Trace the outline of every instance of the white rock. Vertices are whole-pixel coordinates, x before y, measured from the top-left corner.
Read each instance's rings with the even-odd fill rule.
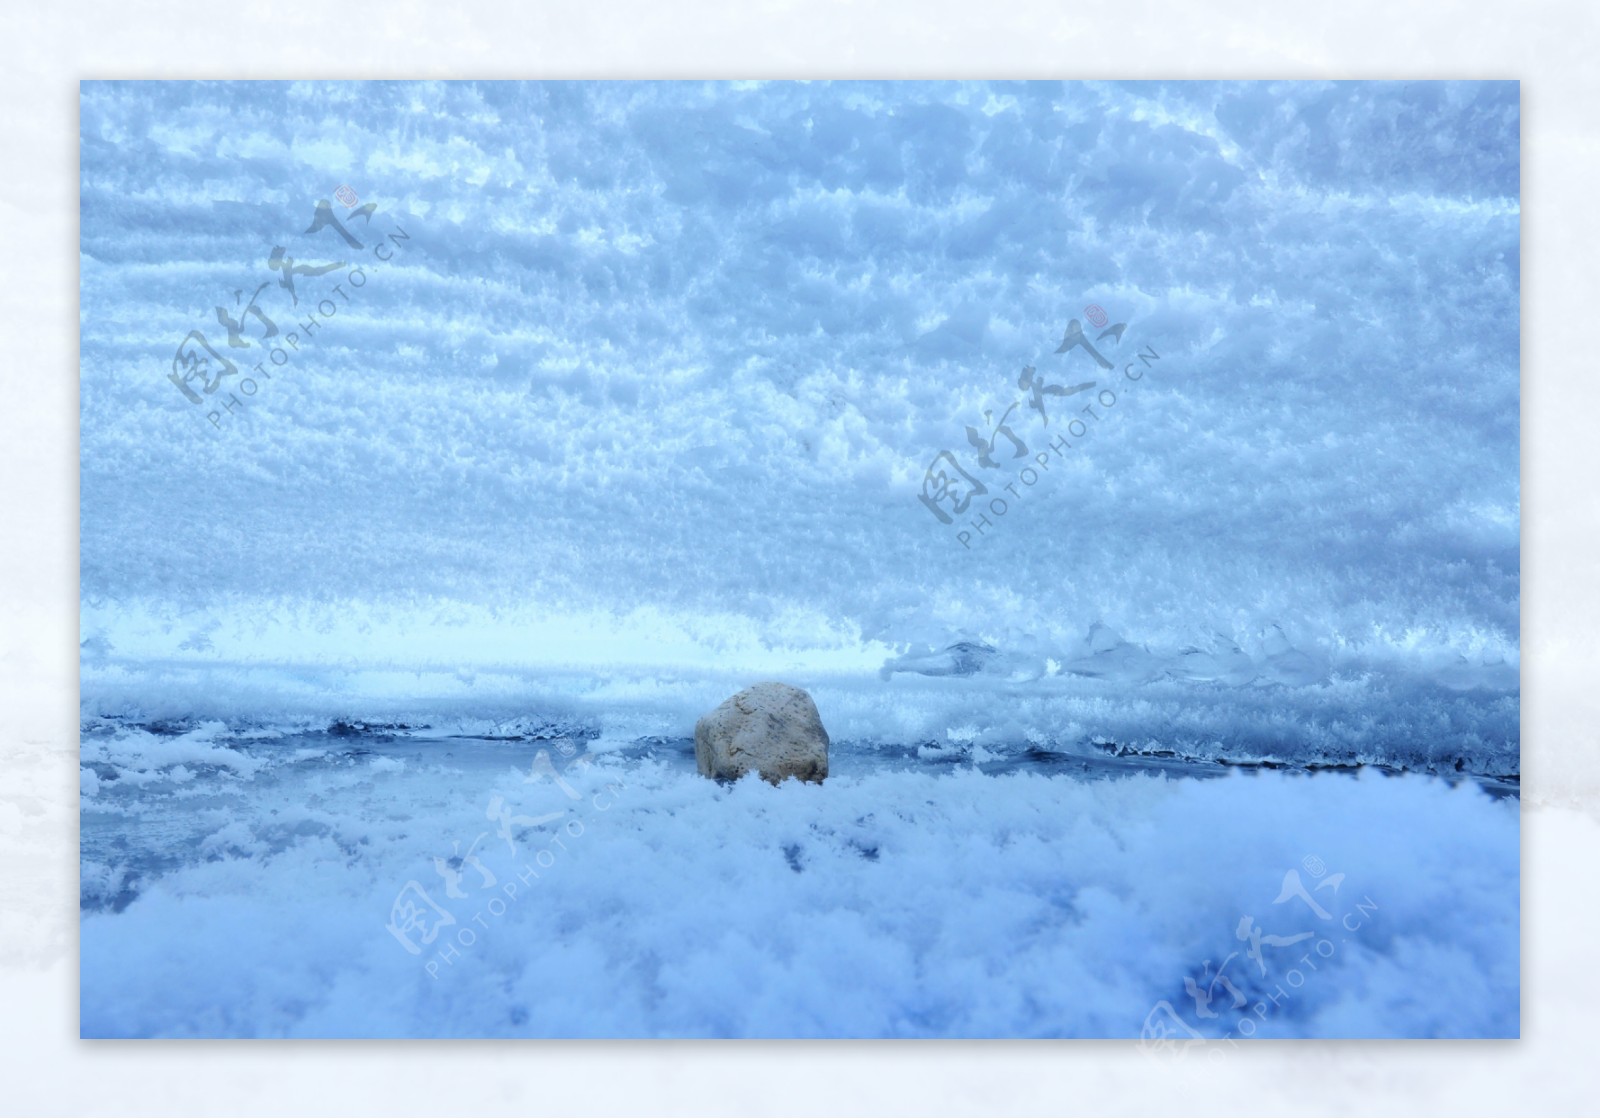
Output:
[[[827,777],[829,738],[813,700],[804,690],[779,682],[763,682],[744,689],[698,720],[695,729],[695,751],[699,773],[710,777],[736,779],[752,769],[775,784],[792,775],[804,781],[820,782]]]

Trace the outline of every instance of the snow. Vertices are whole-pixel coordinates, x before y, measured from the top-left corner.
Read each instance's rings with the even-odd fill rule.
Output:
[[[84,1036],[330,1036],[1139,1037],[1160,1002],[1177,1009],[1217,1047],[1241,1037],[1512,1037],[1518,1035],[1518,802],[1424,776],[1239,774],[1208,781],[1139,775],[1096,781],[1024,771],[992,776],[971,765],[864,768],[838,764],[824,786],[700,779],[682,750],[634,758],[581,754],[538,767],[536,743],[368,742],[370,753],[285,763],[218,797],[175,867],[144,876],[98,861],[99,812],[117,781],[85,789],[86,894],[94,894],[81,926]],[[121,807],[139,822],[118,825],[134,850],[183,812],[176,791],[141,785]],[[1224,972],[1247,1002],[1240,1012],[1219,987],[1212,1020],[1199,1019],[1183,983],[1233,955]],[[452,913],[429,945],[412,929],[413,955],[390,928],[397,898]],[[1236,930],[1246,916],[1267,936],[1318,935],[1291,947],[1263,947],[1261,975]],[[1327,916],[1279,894],[1291,870]]]
[[[88,83],[83,93],[82,562],[85,713],[201,711],[222,688],[221,714],[255,713],[306,690],[383,703],[411,672],[454,674],[465,708],[478,672],[744,669],[752,674],[878,670],[895,657],[975,642],[1034,663],[1071,663],[1096,624],[1131,646],[1130,676],[1157,676],[1188,658],[1230,682],[1248,678],[1206,660],[1241,646],[1261,669],[1271,640],[1296,653],[1286,684],[1407,677],[1515,696],[1518,665],[1518,95],[1515,83],[833,85]],[[917,499],[928,463],[1010,399],[1023,364],[1066,378],[1056,347],[1065,321],[1093,301],[1130,326],[1114,354],[1155,347],[1163,358],[1098,422],[1062,412],[1053,431],[1024,403],[1010,424],[1034,460],[1073,418],[1096,427],[968,547],[943,525]],[[285,332],[298,314],[265,259],[280,244],[305,263],[352,251],[327,229],[306,236],[314,203],[347,183],[378,208],[345,228],[366,246],[400,226],[411,238],[371,278],[217,429],[164,377],[177,344],[248,283]],[[267,358],[248,317],[235,358]],[[334,277],[298,277],[307,309]]]
[[[1135,1033],[1161,983],[1223,949],[1265,863],[1231,866],[1223,898],[1166,897],[1203,857],[1268,843],[1276,874],[1338,841],[1406,931],[1339,950],[1334,984],[1261,1030],[1515,1033],[1515,941],[1400,902],[1478,867],[1407,854],[1385,880],[1354,821],[1479,858],[1489,877],[1470,903],[1492,930],[1515,915],[1513,810],[1479,791],[1514,789],[1520,772],[1519,89],[1516,83],[193,83],[89,81],[81,94],[81,672],[85,1027],[108,1033],[637,1032]],[[490,741],[573,745],[632,792],[571,860],[589,868],[548,887],[565,918],[519,908],[475,978],[426,984],[376,952],[370,916],[466,831]],[[700,785],[671,764],[698,715],[761,678],[808,688],[836,745],[827,795]],[[693,920],[653,894],[642,858],[700,888],[727,934],[690,956],[642,926]],[[1387,967],[1437,981],[1457,966],[1482,977],[1474,1005],[1446,1023],[1439,1000],[1371,986]],[[197,329],[237,373],[174,384],[175,353]],[[813,933],[843,966],[883,982],[807,987]],[[1111,906],[1058,945],[1041,932],[1070,896]],[[797,906],[781,969],[761,953],[783,904]],[[1159,820],[1200,838],[1191,857],[1141,839]],[[1029,946],[1013,960],[960,921],[991,920]],[[1070,868],[1068,885],[1028,900],[1038,856]],[[1074,320],[1111,367],[1058,347]],[[736,913],[759,865],[789,875]],[[173,978],[221,949],[194,999]],[[986,486],[964,511],[936,472]],[[1202,782],[1238,763],[1297,771]],[[693,842],[724,827],[751,859]],[[1326,766],[1368,766],[1405,777],[1306,775]],[[513,957],[558,936],[557,967]],[[873,810],[877,863],[851,852]],[[1062,974],[1093,995],[1071,1010]],[[467,789],[448,765],[476,757]]]

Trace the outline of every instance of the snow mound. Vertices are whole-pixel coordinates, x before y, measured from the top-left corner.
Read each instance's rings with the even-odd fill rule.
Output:
[[[1087,783],[1028,774],[992,778],[973,770],[833,776],[825,786],[704,781],[680,758],[621,766],[605,759],[529,785],[517,767],[467,773],[443,759],[432,765],[330,772],[317,803],[263,796],[218,819],[192,859],[149,882],[131,903],[86,913],[82,930],[84,1036],[1139,1037],[1176,1014],[1186,1038],[1518,1035],[1518,805],[1424,777],[1262,775],[1198,781],[1143,777]],[[111,893],[122,887],[114,870],[98,868],[84,888]],[[1212,994],[1204,1017],[1185,980]],[[332,793],[343,807],[334,819],[321,806]]]

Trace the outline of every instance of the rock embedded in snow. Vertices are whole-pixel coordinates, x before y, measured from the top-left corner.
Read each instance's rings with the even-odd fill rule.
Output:
[[[821,782],[828,775],[828,750],[830,741],[815,704],[806,691],[780,682],[763,682],[744,689],[698,720],[695,729],[695,752],[699,772],[707,777],[736,779],[753,769],[775,785],[791,775],[803,781]]]

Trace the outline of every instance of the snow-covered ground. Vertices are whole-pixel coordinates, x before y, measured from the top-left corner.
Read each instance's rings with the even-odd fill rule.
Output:
[[[882,762],[838,752],[826,785],[717,784],[697,776],[687,748],[590,753],[579,738],[498,741],[361,734],[233,737],[214,724],[176,736],[108,727],[86,738],[83,813],[82,1033],[86,1036],[529,1036],[1132,1037],[1160,1056],[1204,1037],[1218,1048],[1245,1037],[1505,1037],[1519,1034],[1518,801],[1424,776],[1233,774],[1211,780],[1130,773],[1096,781],[1069,770],[985,772],[967,760]]]
[[[1241,915],[1271,912],[1287,872],[1319,857],[1343,907],[1368,893],[1382,908],[1261,1033],[1515,1033],[1517,998],[1515,799],[1520,766],[1519,103],[1516,83],[83,83],[81,114],[81,690],[84,731],[83,1025],[86,1033],[1135,1033],[1202,963],[1226,959]],[[519,804],[535,743],[554,734],[583,757],[584,796],[623,786],[539,884],[438,978],[383,928],[397,892],[480,831],[488,797]],[[775,677],[810,689],[836,744],[835,776],[821,790],[709,785],[682,764],[694,719],[745,684]],[[502,884],[516,845],[535,844],[545,823],[481,856]]]

